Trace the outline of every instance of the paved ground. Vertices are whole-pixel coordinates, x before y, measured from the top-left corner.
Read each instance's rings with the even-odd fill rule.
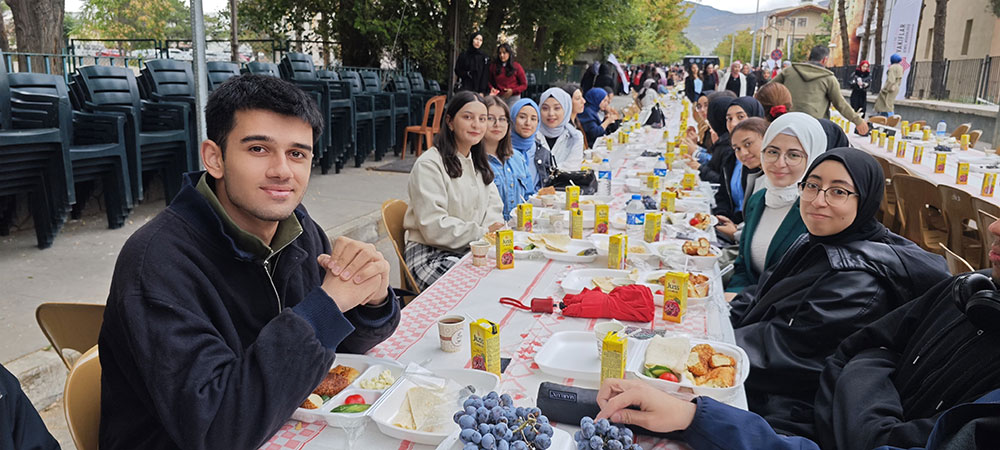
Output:
[[[154,195],[134,209],[123,228],[110,230],[96,200],[91,201],[83,219],[67,223],[50,249],[37,250],[33,229],[29,225],[0,239],[0,283],[3,287],[0,299],[0,361],[22,379],[29,396],[41,410],[43,419],[65,448],[74,449],[65,424],[61,402],[55,402],[65,378],[65,368],[58,361],[36,323],[33,310],[41,303],[56,301],[103,303],[106,299],[117,254],[128,237],[165,207],[162,194]],[[398,284],[398,264],[390,242],[375,226],[380,219],[378,211],[383,201],[393,198],[406,199],[407,174],[349,168],[338,174],[321,175],[315,170],[304,203],[313,217],[330,235],[349,229],[352,236],[376,243],[393,267],[393,284]],[[367,168],[389,162],[385,161],[368,163]]]

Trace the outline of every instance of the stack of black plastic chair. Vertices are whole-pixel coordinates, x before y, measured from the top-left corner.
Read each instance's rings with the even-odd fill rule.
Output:
[[[327,82],[330,87],[330,104],[331,120],[330,137],[331,153],[333,157],[330,162],[325,160],[320,163],[325,171],[330,168],[332,163],[338,173],[344,166],[347,159],[352,156],[351,151],[356,145],[356,137],[353,131],[354,115],[351,87],[348,82],[340,81],[338,73],[331,70],[317,70],[316,74],[319,79]]]
[[[195,114],[196,105],[194,79],[191,62],[169,59],[157,59],[146,61],[141,73],[143,80],[139,85],[145,84],[148,88],[144,94],[140,88],[141,98],[160,103],[171,102],[187,104],[189,114],[187,119],[189,135],[188,149],[190,153],[188,171],[195,171],[200,169],[200,144],[195,123]]]
[[[395,75],[390,84],[395,97],[394,112],[395,120],[395,139],[396,145],[400,147],[396,153],[398,155],[400,151],[405,151],[405,149],[401,149],[405,128],[411,125],[415,118],[412,112],[411,97],[409,83],[404,75]],[[405,111],[405,119],[404,121],[402,115]]]
[[[324,128],[323,133],[314,144],[314,163],[319,164],[323,173],[327,173],[330,166],[323,166],[324,160],[329,164],[332,159],[328,152],[331,130],[330,87],[328,83],[317,78],[311,56],[301,53],[287,53],[279,65],[280,74],[282,78],[295,84],[304,91],[313,97],[324,121]]]
[[[141,202],[144,198],[144,173],[156,171],[162,175],[167,205],[179,191],[183,174],[191,166],[189,146],[190,136],[188,121],[190,114],[188,106],[182,103],[145,101],[140,98],[135,77],[131,70],[123,67],[87,66],[79,69],[75,81],[76,94],[85,111],[118,113],[124,115],[126,144],[133,199]]]
[[[373,71],[363,71],[359,73],[365,93],[372,95],[375,101],[375,109],[374,113],[377,131],[375,159],[377,161],[382,159],[388,149],[394,146],[396,141],[396,115],[395,98],[394,94],[382,91],[381,81],[377,73]],[[408,121],[408,112],[404,112],[405,120]]]
[[[410,83],[411,103],[411,117],[418,121],[422,118],[425,103],[437,94],[428,90],[424,78],[420,72],[411,72],[406,76]]]
[[[209,90],[212,91],[221,84],[229,79],[240,75],[240,66],[238,63],[221,61],[210,61],[206,63],[208,75],[209,85]]]
[[[280,78],[280,70],[277,64],[272,63],[260,62],[248,62],[243,72],[246,73],[268,75]]]
[[[12,116],[11,99],[12,93],[9,88],[6,67],[0,54],[0,235],[8,235],[16,208],[14,201],[16,195],[28,194],[29,209],[33,219],[38,247],[43,249],[50,247],[63,222],[71,204],[75,202],[75,192],[72,181],[72,175],[63,145],[63,138],[57,123],[46,123],[44,128],[13,129],[14,121]],[[31,97],[20,101],[31,102]]]
[[[14,73],[9,76],[11,89],[14,94],[13,105],[15,127],[38,128],[55,125],[62,130],[63,146],[68,151],[71,162],[73,182],[79,185],[77,199],[73,207],[73,218],[79,218],[85,206],[94,182],[101,180],[109,229],[121,228],[133,205],[130,187],[124,134],[125,118],[119,114],[75,112],[70,105],[69,93],[63,77],[57,75],[28,73]]]
[[[360,77],[356,72],[340,71],[341,80],[349,83],[354,113],[354,123],[352,127],[355,133],[355,148],[354,159],[355,167],[360,167],[369,153],[373,151],[376,145],[375,100],[372,95],[365,93]]]

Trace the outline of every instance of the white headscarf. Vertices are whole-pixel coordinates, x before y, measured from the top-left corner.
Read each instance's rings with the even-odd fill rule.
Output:
[[[561,105],[564,111],[564,117],[562,121],[558,126],[551,128],[545,125],[544,119],[540,121],[539,131],[547,138],[556,138],[575,129],[570,123],[570,117],[572,110],[572,98],[566,91],[561,88],[555,87],[549,89],[542,93],[539,99],[539,108],[550,97],[555,98]]]
[[[772,122],[766,131],[763,140],[764,150],[780,134],[796,137],[807,155],[807,160],[803,162],[803,174],[816,158],[827,149],[827,138],[822,126],[818,120],[807,114],[799,112],[784,113]],[[765,203],[767,207],[776,208],[782,208],[792,204],[798,199],[799,195],[797,184],[799,180],[787,187],[777,187],[772,184],[769,178],[765,178],[764,185],[766,189],[765,196]],[[762,163],[762,168],[766,174],[766,165]]]

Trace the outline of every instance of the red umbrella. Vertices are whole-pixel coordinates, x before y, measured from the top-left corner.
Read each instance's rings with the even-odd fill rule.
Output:
[[[565,296],[563,300],[562,312],[565,316],[591,318],[605,318],[639,322],[651,322],[654,317],[655,308],[653,302],[652,293],[648,287],[641,285],[618,286],[607,295],[599,289],[585,289],[579,294]]]

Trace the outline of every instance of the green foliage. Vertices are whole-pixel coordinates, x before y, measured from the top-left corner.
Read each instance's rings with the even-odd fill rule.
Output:
[[[82,38],[121,39],[191,39],[191,20],[189,5],[183,0],[85,0],[81,17],[74,17],[70,14],[64,15],[65,27],[70,36]],[[207,15],[205,19],[206,35],[207,39],[225,39],[228,35],[228,19],[220,19],[219,15]]]
[[[750,60],[754,42],[751,31],[748,27],[747,29],[726,35],[716,47],[711,54],[718,56],[720,59],[720,67],[726,67],[730,64],[729,57],[731,51],[733,51],[733,59],[745,62]],[[735,49],[733,49],[733,42],[735,39]]]
[[[809,35],[794,45],[794,55],[789,56],[791,61],[807,61],[809,54],[814,47],[818,45],[828,46],[832,36],[828,33],[826,34],[813,34]],[[831,64],[838,64],[838,63],[831,60]]]

